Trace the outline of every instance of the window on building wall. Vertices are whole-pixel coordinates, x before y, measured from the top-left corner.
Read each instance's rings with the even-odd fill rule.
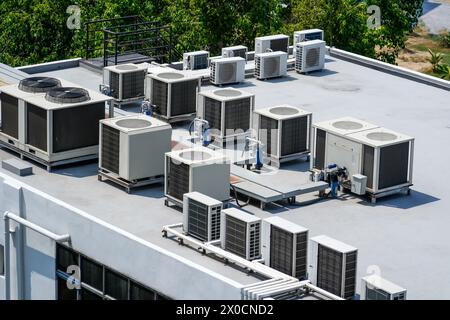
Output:
[[[155,292],[152,291],[147,289],[140,285],[132,281],[130,281],[130,300],[155,300],[156,296]]]
[[[106,268],[105,273],[105,294],[117,300],[128,300],[128,280],[121,275]]]
[[[103,266],[85,257],[81,257],[81,281],[98,290],[103,292],[104,288],[103,283]]]
[[[4,260],[4,246],[2,245],[0,245],[0,276],[3,276],[5,271],[4,272],[5,267],[4,262],[5,258]]]

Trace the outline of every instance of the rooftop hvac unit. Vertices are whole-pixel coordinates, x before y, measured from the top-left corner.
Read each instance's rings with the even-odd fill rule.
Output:
[[[228,251],[248,260],[253,260],[261,258],[261,219],[238,209],[230,208],[223,210],[221,225],[221,245],[224,250]]]
[[[33,96],[43,96],[48,91],[54,88],[61,86],[61,81],[55,78],[41,77],[32,77],[23,79],[18,85],[3,86],[0,95],[1,124],[0,131],[0,140],[3,142],[21,150],[25,150],[25,131],[26,122],[25,121],[26,99]]]
[[[274,52],[270,52],[258,54],[255,55],[255,74],[256,78],[261,80],[279,77],[285,76],[287,73],[287,60],[288,56],[287,53],[279,51]]]
[[[202,118],[208,121],[211,131],[211,135],[215,142],[220,145],[229,140],[233,140],[240,137],[243,139],[249,134],[249,131],[252,127],[252,115],[254,108],[255,95],[236,89],[219,89],[212,91],[203,91],[199,93],[199,100],[198,115]]]
[[[222,48],[222,57],[225,58],[236,57],[240,57],[246,60],[247,59],[247,55],[248,49],[246,46],[240,45],[239,46],[235,46]]]
[[[184,194],[196,191],[220,201],[225,201],[229,199],[229,190],[230,162],[222,153],[203,147],[196,147],[194,148],[174,151],[166,153],[165,170],[165,195],[167,199],[166,205],[171,202],[181,206],[183,203],[183,198]]]
[[[183,209],[183,228],[184,232],[191,236],[199,239],[205,242],[215,241],[220,239],[220,232],[221,214],[223,206],[223,203],[219,201],[198,192],[194,192],[190,193],[184,194]]]
[[[146,97],[150,99],[151,103],[157,107],[156,114],[163,119],[169,122],[183,121],[195,116],[197,104],[197,94],[200,89],[201,83],[201,79],[198,77],[190,76],[181,72],[165,72],[161,73],[147,75],[147,92]]]
[[[305,228],[279,217],[271,217],[264,220],[262,228],[263,236],[263,245],[262,252],[265,264],[274,269],[299,279],[303,280],[307,279],[307,257],[308,235],[308,230]]]
[[[211,61],[210,68],[210,80],[213,84],[218,85],[237,83],[243,82],[245,79],[245,59],[238,57],[233,57],[231,58],[225,58],[215,59]]]
[[[380,277],[379,275],[374,274],[362,278],[361,292],[360,299],[363,300],[406,300],[406,296],[407,290],[391,282]]]
[[[160,176],[164,174],[164,155],[171,150],[171,137],[172,129],[170,125],[154,118],[144,115],[133,115],[102,120],[100,126],[100,150],[99,163],[100,169],[105,170],[118,176],[119,178],[131,181]]]
[[[288,54],[289,52],[289,36],[280,34],[276,35],[260,37],[255,38],[255,54],[257,54],[269,52],[282,51]]]
[[[183,58],[183,69],[186,70],[194,70],[207,69],[209,66],[209,55],[210,55],[208,51],[194,51],[196,52],[192,52],[184,53]]]
[[[279,106],[255,110],[254,117],[254,121],[258,135],[258,139],[265,145],[266,153],[268,157],[274,165],[279,166],[281,162],[292,160],[303,156],[310,153],[310,137],[312,117],[312,113],[289,105],[281,105]]]
[[[115,66],[105,67],[103,73],[103,83],[109,86],[112,97],[118,101],[124,101],[139,98],[143,98],[145,95],[145,79],[148,67],[147,64],[124,64]]]
[[[302,73],[306,73],[321,70],[324,68],[325,61],[325,57],[326,45],[324,41],[318,40],[311,40],[313,41],[301,42],[296,45],[296,55],[295,68],[297,72]]]
[[[312,284],[318,287],[345,299],[352,299],[355,295],[357,267],[357,249],[327,236],[323,235],[309,239],[311,240],[311,246],[309,262],[310,263],[309,278]]]
[[[293,42],[294,48],[294,53],[295,51],[296,45],[301,42],[316,40],[324,40],[324,31],[320,29],[307,29],[309,30],[295,31],[294,34],[294,44]]]

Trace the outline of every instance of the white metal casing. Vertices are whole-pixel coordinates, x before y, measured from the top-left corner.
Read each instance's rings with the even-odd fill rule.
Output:
[[[117,130],[120,132],[119,147],[119,172],[112,172],[121,178],[130,181],[161,176],[164,174],[164,155],[171,150],[171,143],[172,127],[168,124],[160,120],[144,115],[134,115],[105,119],[100,122],[99,168],[107,170],[109,169],[102,167],[103,153],[103,131],[104,126],[108,126]]]
[[[245,225],[246,233],[245,231],[246,239],[239,239],[245,241],[245,254],[244,258],[248,260],[253,260],[261,258],[261,239],[262,219],[245,212],[239,209],[232,208],[222,210],[221,223],[221,247],[225,250],[230,249],[226,247],[227,237],[231,236],[227,232],[227,216],[231,217],[238,220]],[[251,247],[256,248],[256,249],[254,254],[251,254]],[[259,233],[257,232],[257,228],[259,228]]]
[[[189,168],[189,187],[186,193],[197,191],[203,194],[220,201],[225,201],[229,200],[230,161],[223,153],[203,147],[196,147],[170,152],[165,154],[165,196],[173,201],[182,203],[183,199],[178,199],[168,193],[168,186],[170,175],[170,162],[177,164],[186,164]]]
[[[256,78],[261,80],[279,77],[286,76],[287,74],[287,64],[288,54],[284,52],[280,51],[270,52],[265,53],[255,54],[255,74]]]
[[[313,40],[311,41],[301,42],[296,44],[295,49],[295,55],[296,59],[295,66],[296,71],[300,73],[306,73],[321,70],[325,67],[325,57],[326,45],[325,41],[319,40]]]
[[[201,51],[188,52],[183,54],[183,70],[195,70],[204,69],[208,68],[209,64],[209,60],[210,54],[208,51],[201,50]],[[201,66],[203,66],[206,68],[201,68]],[[206,67],[205,64],[205,60],[206,62]]]
[[[138,73],[142,73],[146,74],[148,69],[148,63],[136,64],[129,64],[124,64],[113,66],[105,67],[103,70],[103,84],[110,86],[111,76],[112,73],[118,74],[119,82],[119,90],[118,94],[117,101],[123,101],[127,99],[124,97],[124,93],[121,89],[128,85],[123,82],[125,81],[124,76],[125,74]],[[139,97],[145,97],[145,89]],[[133,83],[128,86],[135,86],[135,84]],[[142,83],[144,88],[145,83]],[[145,82],[145,76],[144,79]]]
[[[218,240],[220,239],[220,230],[221,214],[223,207],[223,203],[217,200],[198,192],[192,192],[183,195],[183,231],[187,234],[196,237],[189,228],[189,217],[190,213],[189,200],[191,200],[201,204],[207,207],[207,235],[206,239],[200,239],[208,242]]]
[[[288,274],[293,277],[296,277],[297,257],[297,237],[302,234],[306,234],[306,239],[308,239],[308,235],[309,231],[308,229],[277,216],[267,218],[262,221],[262,258],[264,259],[264,263],[268,266],[277,269],[272,263],[271,258],[271,250],[275,250],[271,246],[271,231],[272,225],[291,234],[292,236],[292,255],[291,253],[292,274]],[[304,250],[307,257],[308,241],[306,241]],[[305,274],[308,270],[307,258],[305,263]],[[280,246],[284,244],[276,244],[275,247]]]
[[[356,174],[351,177],[351,192],[358,195],[364,195],[366,194],[367,186],[367,177],[363,175],[359,174]]]
[[[248,47],[241,45],[237,45],[239,46],[234,46],[222,48],[222,57],[224,58],[237,57],[241,57],[245,59],[246,59],[246,55],[248,51]],[[244,52],[244,56],[238,54],[241,53]]]
[[[296,31],[295,30],[293,38],[294,54],[296,50],[296,45],[301,42],[307,41],[318,40],[324,40],[324,31],[320,29],[310,29],[306,30]]]
[[[374,300],[368,296],[369,291],[373,291],[378,293],[386,298],[385,300],[406,300],[407,290],[387,280],[376,274],[373,274],[362,278],[361,284],[360,299],[363,300]],[[380,300],[382,299],[375,299]]]
[[[272,41],[277,42],[284,41],[286,45],[285,47],[276,50],[281,50],[286,53],[290,52],[289,51],[289,36],[281,34],[277,34],[279,35],[275,35],[259,37],[255,38],[255,54],[265,53],[274,50]]]
[[[245,66],[246,62],[244,58],[238,57],[232,57],[230,58],[225,58],[215,59],[211,61],[210,66],[210,80],[213,84],[218,85],[230,84],[243,82],[245,79]]]

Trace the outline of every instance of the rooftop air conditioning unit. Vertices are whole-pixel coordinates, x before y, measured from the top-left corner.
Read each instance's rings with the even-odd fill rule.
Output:
[[[313,40],[311,41],[301,42],[296,45],[296,55],[295,68],[297,72],[302,73],[306,73],[321,70],[324,68],[325,62],[325,53],[326,49],[325,42],[321,40]]]
[[[199,147],[194,148],[174,151],[166,153],[165,162],[165,195],[167,199],[166,203],[171,202],[182,207],[184,194],[196,191],[220,201],[225,201],[229,199],[229,191],[230,161],[220,152],[214,151],[208,148]]]
[[[106,67],[103,70],[103,83],[109,86],[112,97],[118,101],[124,101],[143,98],[145,95],[145,80],[148,68],[147,64],[123,64],[121,65]]]
[[[156,177],[164,175],[164,160],[165,154],[171,150],[171,137],[172,129],[170,125],[157,119],[144,115],[134,115],[130,116],[119,117],[102,120],[100,126],[100,148],[99,163],[100,169],[118,176],[118,178],[130,181]]]
[[[309,263],[310,263],[309,278],[312,284],[318,287],[345,299],[352,299],[355,295],[357,267],[357,249],[353,247],[324,235],[310,238],[311,244]]]
[[[0,94],[1,125],[0,130],[0,139],[3,143],[19,150],[25,150],[26,132],[25,128],[26,124],[25,112],[26,108],[26,99],[35,96],[44,96],[47,91],[57,87],[61,87],[61,81],[55,78],[43,77],[31,77],[21,80],[18,85],[16,84],[2,87],[2,91]]]
[[[194,51],[196,52],[192,52],[184,53],[183,58],[183,69],[186,70],[194,70],[207,69],[209,66],[209,55],[210,55],[208,51]]]
[[[218,89],[211,91],[203,91],[199,93],[199,99],[198,116],[208,121],[211,131],[211,135],[217,145],[223,145],[224,142],[241,138],[244,140],[247,135],[249,135],[249,131],[252,127],[252,114],[254,109],[255,95],[236,89]]]
[[[307,279],[307,258],[308,236],[308,229],[305,228],[279,217],[271,217],[264,220],[262,225],[263,241],[262,251],[265,264],[274,269],[299,279],[303,280]]]
[[[279,77],[285,76],[287,73],[287,60],[288,56],[286,52],[277,51],[275,52],[270,52],[258,54],[255,55],[255,74],[256,78],[262,80]]]
[[[221,245],[224,250],[228,251],[248,260],[253,260],[261,258],[261,219],[238,209],[230,208],[223,210],[221,225]]]
[[[225,58],[236,57],[240,57],[246,60],[247,59],[247,55],[248,49],[246,46],[240,45],[239,46],[235,46],[222,48],[222,57]]]
[[[320,40],[324,41],[324,31],[320,29],[307,29],[309,30],[295,31],[294,34],[294,44],[293,42],[294,50],[294,54],[296,50],[296,45],[301,42],[316,40]]]
[[[259,54],[269,52],[282,51],[288,54],[289,52],[289,36],[280,34],[276,35],[260,37],[255,38],[255,54]]]
[[[181,72],[162,72],[164,73],[152,74],[147,75],[147,90],[146,97],[150,100],[152,104],[156,106],[155,114],[164,120],[170,122],[184,121],[189,119],[195,117],[197,105],[197,93],[199,92],[201,84],[201,80],[199,77],[191,76]]]
[[[362,278],[361,292],[360,299],[363,300],[406,300],[406,296],[407,290],[389,281],[382,278],[379,275],[373,274]]]
[[[216,241],[220,239],[220,232],[221,214],[223,206],[222,202],[207,196],[198,192],[194,192],[190,193],[184,194],[183,209],[183,229],[186,234],[206,242]]]
[[[289,105],[281,105],[268,108],[255,110],[254,115],[254,122],[258,135],[258,139],[265,145],[265,149],[267,156],[275,166],[279,166],[281,162],[292,160],[309,154],[310,150],[310,137],[312,117],[312,113]]]
[[[218,85],[237,83],[243,82],[245,79],[245,59],[238,57],[233,57],[231,58],[225,58],[215,59],[211,61],[210,68],[210,80],[213,84]]]

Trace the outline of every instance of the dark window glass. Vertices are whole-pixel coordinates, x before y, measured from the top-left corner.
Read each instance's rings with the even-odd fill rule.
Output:
[[[81,291],[81,300],[102,300],[104,299],[100,296],[84,288],[82,288]]]
[[[156,296],[156,300],[171,300],[171,299],[165,296],[158,294]]]
[[[89,259],[82,257],[81,262],[81,281],[98,290],[103,291],[103,268],[100,264],[96,263]]]
[[[120,300],[128,300],[128,282],[126,278],[108,269],[105,269],[105,294],[115,299]]]
[[[75,289],[69,289],[67,285],[67,281],[65,279],[59,278],[57,279],[58,283],[58,300],[77,300],[77,290]]]
[[[78,254],[75,252],[65,247],[57,245],[57,269],[63,271],[63,272],[67,272],[67,268],[72,265],[79,265],[78,260]]]
[[[152,291],[139,285],[139,284],[132,282],[130,282],[130,300],[155,300],[155,293]]]
[[[0,275],[4,275],[4,246],[2,245],[0,245]]]

